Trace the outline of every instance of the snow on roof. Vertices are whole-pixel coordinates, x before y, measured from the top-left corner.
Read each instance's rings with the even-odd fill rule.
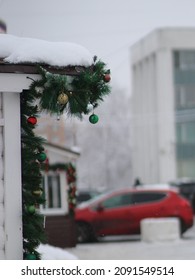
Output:
[[[24,63],[34,63],[47,64],[52,66],[61,67],[65,67],[70,65],[79,66],[83,66],[87,67],[93,64],[93,57],[91,53],[87,49],[82,46],[78,45],[74,43],[64,42],[51,42],[43,40],[31,38],[18,37],[16,36],[5,34],[0,34],[0,57],[6,62],[15,64]]]

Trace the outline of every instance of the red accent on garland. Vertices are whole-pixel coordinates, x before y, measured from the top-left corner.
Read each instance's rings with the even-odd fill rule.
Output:
[[[104,77],[104,82],[108,83],[111,79],[111,78],[110,74],[105,74]]]
[[[33,116],[29,116],[31,117],[28,117],[27,122],[30,124],[35,125],[37,122],[37,118]]]

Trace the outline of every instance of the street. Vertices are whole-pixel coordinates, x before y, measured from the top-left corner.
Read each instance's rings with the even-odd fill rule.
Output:
[[[161,260],[191,260],[195,259],[195,225],[185,233],[181,239],[173,242],[173,241],[147,243],[142,241],[141,240],[139,235],[135,236],[115,237],[106,237],[95,243],[83,244],[78,244],[75,248],[71,248],[65,249],[69,252],[78,257],[78,259],[83,260],[91,259],[92,260],[118,260],[126,259],[133,260],[150,260],[154,259]]]

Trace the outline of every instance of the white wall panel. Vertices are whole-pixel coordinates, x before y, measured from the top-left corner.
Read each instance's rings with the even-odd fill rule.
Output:
[[[5,232],[4,223],[5,219],[4,202],[4,168],[3,151],[4,147],[3,146],[3,122],[4,124],[3,115],[2,97],[2,93],[0,93],[0,259],[5,259]]]
[[[22,259],[22,216],[21,173],[21,153],[20,112],[20,93],[11,92],[7,93],[3,93],[3,104],[4,120],[5,124],[4,129],[4,192],[5,218],[5,251],[6,259],[12,259],[16,260],[18,259]]]

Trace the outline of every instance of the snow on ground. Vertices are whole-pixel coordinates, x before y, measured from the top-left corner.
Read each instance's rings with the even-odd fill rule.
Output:
[[[0,34],[0,58],[4,58],[4,61],[7,62],[16,64],[19,63],[42,63],[60,67],[65,66],[71,65],[90,66],[93,62],[93,57],[89,51],[82,46],[73,43],[67,42],[51,42],[43,40],[31,38],[18,37],[16,36],[5,34]]]
[[[41,255],[41,258],[44,260],[72,260],[79,259],[76,256],[66,250],[56,247],[48,245],[48,244],[42,244],[38,247],[38,251]]]
[[[190,229],[183,235],[182,239],[175,241],[168,241],[148,243],[140,240],[140,236],[111,237],[107,237],[103,238],[97,243],[85,244],[79,244],[73,248],[69,248],[65,250],[53,247],[46,245],[40,246],[40,252],[44,252],[43,259],[69,259],[92,260],[149,260],[194,260],[195,258],[195,226]]]

